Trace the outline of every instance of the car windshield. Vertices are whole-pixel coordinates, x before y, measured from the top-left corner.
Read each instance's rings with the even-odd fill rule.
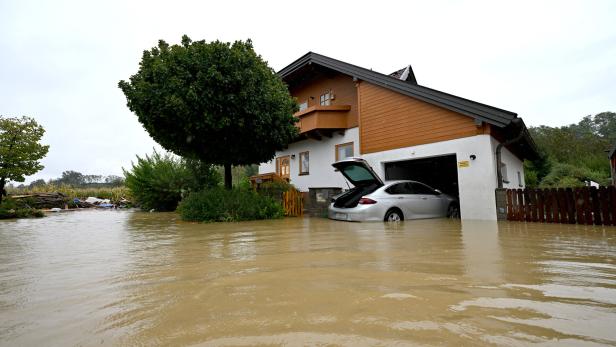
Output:
[[[344,168],[343,169],[344,174],[352,181],[356,182],[369,181],[374,181],[375,179],[371,172],[364,167],[357,165],[351,165]]]

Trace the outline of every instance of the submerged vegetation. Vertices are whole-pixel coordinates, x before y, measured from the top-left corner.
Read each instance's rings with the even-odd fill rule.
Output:
[[[7,198],[0,202],[0,219],[18,218],[37,217],[41,217],[44,215],[42,211],[32,208],[28,206],[27,201],[19,201],[9,198]]]
[[[229,190],[222,187],[217,187],[201,191],[191,193],[179,204],[178,211],[183,219],[190,221],[211,222],[226,221],[224,222],[255,220],[281,218],[284,216],[284,211],[280,203],[273,198],[265,195],[260,194],[250,189],[236,188]]]
[[[135,203],[139,204],[142,209],[148,210],[153,209],[159,211],[174,211],[181,199],[191,191],[196,191],[216,186],[220,183],[220,176],[212,166],[195,160],[187,160],[168,153],[162,154],[155,151],[152,155],[141,157],[137,156],[137,162],[133,164],[131,170],[124,170],[126,187],[130,190]]]
[[[24,194],[51,193],[59,193],[69,197],[83,199],[89,197],[94,197],[102,199],[109,199],[113,201],[118,201],[124,198],[130,200],[131,198],[131,191],[127,188],[123,186],[117,187],[74,187],[66,184],[60,185],[50,183],[52,184],[46,184],[30,186],[23,188],[17,188],[9,189],[9,194],[19,195]]]
[[[233,168],[236,179],[236,186],[230,190],[224,188],[221,183],[221,168],[194,160],[185,159],[168,153],[162,154],[155,151],[152,155],[137,158],[137,162],[133,164],[131,170],[125,170],[125,183],[136,203],[146,210],[171,211],[178,210],[183,220],[208,222],[217,221],[239,221],[278,218],[283,216],[284,212],[279,202],[282,192],[290,189],[288,184],[264,187],[261,195],[249,188],[248,177],[256,172],[254,166]]]

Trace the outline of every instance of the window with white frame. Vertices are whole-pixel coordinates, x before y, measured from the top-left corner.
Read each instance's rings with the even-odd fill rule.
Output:
[[[322,94],[320,97],[320,105],[323,106],[327,106],[331,104],[331,93],[330,91],[326,91],[326,93]]]

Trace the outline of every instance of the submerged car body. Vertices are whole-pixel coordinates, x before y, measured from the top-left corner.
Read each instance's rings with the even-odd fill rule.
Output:
[[[397,221],[407,219],[414,219],[448,217],[458,217],[459,211],[458,202],[456,198],[443,193],[420,182],[408,180],[400,180],[383,182],[367,163],[364,159],[352,158],[331,164],[355,187],[333,198],[328,210],[328,217],[331,219],[349,221]]]

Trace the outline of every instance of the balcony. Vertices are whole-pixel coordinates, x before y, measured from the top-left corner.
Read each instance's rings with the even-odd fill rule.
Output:
[[[312,106],[302,111],[297,112],[294,116],[300,119],[297,124],[300,130],[300,139],[309,138],[313,138],[319,140],[324,136],[331,137],[334,132],[342,132],[348,128],[348,115],[352,105],[330,105],[328,106]]]

